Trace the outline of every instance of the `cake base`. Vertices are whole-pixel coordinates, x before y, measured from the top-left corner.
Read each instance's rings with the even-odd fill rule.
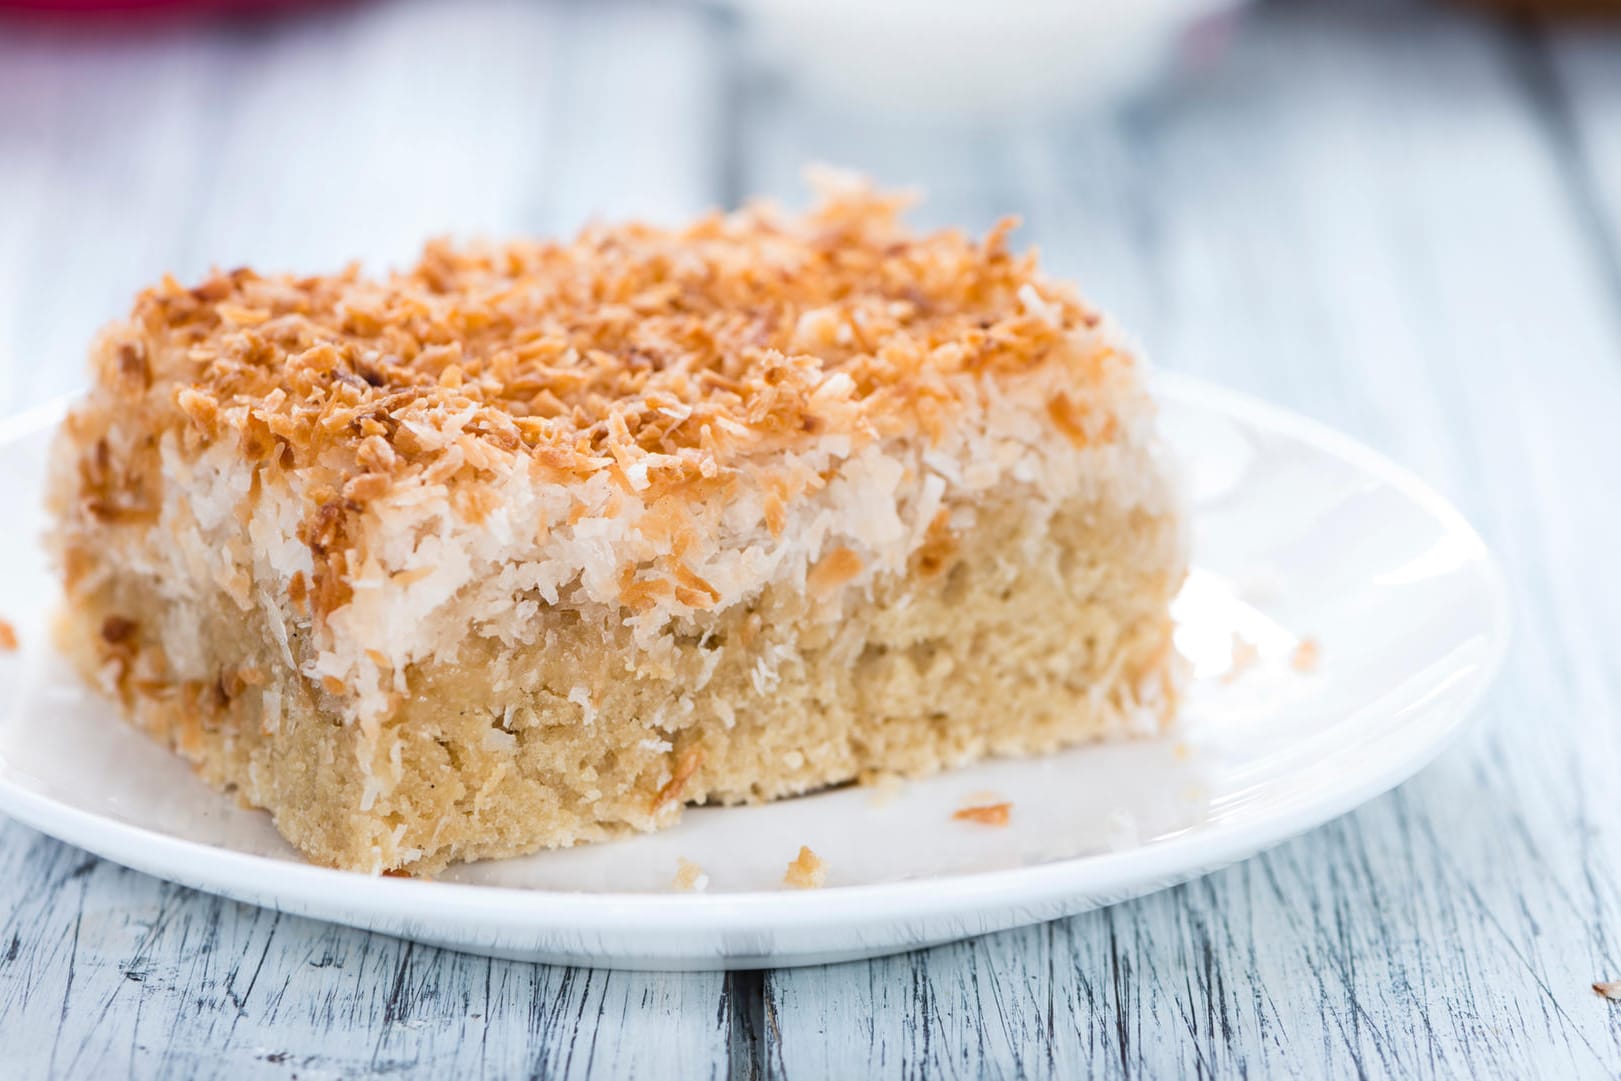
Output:
[[[310,651],[295,632],[283,647],[263,614],[213,590],[194,600],[173,600],[152,580],[118,572],[76,592],[64,617],[64,645],[87,675],[111,692],[134,722],[188,757],[202,777],[271,812],[281,833],[316,863],[371,872],[433,873],[452,861],[514,855],[672,825],[688,803],[747,803],[804,793],[878,773],[919,776],[990,755],[1022,755],[1119,735],[1153,733],[1169,722],[1177,695],[1168,603],[1181,581],[1180,542],[1175,519],[1087,503],[1036,514],[1026,499],[977,506],[972,527],[921,548],[906,573],[882,576],[864,596],[845,590],[825,602],[811,590],[772,586],[752,604],[721,612],[658,658],[638,650],[623,622],[587,623],[575,612],[542,610],[547,629],[532,646],[469,636],[455,657],[419,662],[399,676],[396,708],[378,725],[344,724],[326,685],[298,673]],[[158,643],[193,642],[204,667],[178,673]],[[843,604],[834,620],[816,605]]]

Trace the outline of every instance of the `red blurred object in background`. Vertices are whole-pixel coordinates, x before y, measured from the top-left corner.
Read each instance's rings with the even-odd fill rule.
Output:
[[[16,12],[40,15],[84,16],[153,13],[198,13],[244,11],[261,11],[310,5],[313,0],[0,0],[0,13]]]

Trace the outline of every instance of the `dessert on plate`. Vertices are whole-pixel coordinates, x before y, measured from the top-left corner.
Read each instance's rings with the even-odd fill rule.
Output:
[[[899,199],[839,180],[799,217],[762,205],[669,230],[636,224],[588,229],[571,242],[459,247],[431,243],[414,269],[383,277],[217,274],[190,289],[166,278],[95,343],[92,388],[65,419],[52,454],[53,548],[66,588],[61,637],[75,663],[139,725],[186,757],[204,778],[269,811],[281,833],[315,863],[360,870],[431,873],[451,861],[504,856],[673,825],[687,804],[766,801],[882,773],[921,774],[970,761],[1161,729],[1178,698],[1169,604],[1185,573],[1185,534],[1139,362],[1106,318],[1007,244],[1008,223],[981,239],[908,230]]]

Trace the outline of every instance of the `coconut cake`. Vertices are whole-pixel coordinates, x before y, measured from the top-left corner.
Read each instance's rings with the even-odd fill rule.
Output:
[[[637,223],[590,227],[571,241],[428,246],[416,266],[392,274],[264,275],[238,268],[188,287],[166,277],[94,343],[91,388],[63,422],[51,459],[52,548],[66,588],[60,638],[84,675],[212,783],[269,812],[281,833],[313,862],[360,871],[430,873],[452,861],[505,856],[671,826],[689,804],[739,804],[790,796],[872,775],[919,775],[977,760],[1161,730],[1174,715],[1178,667],[1168,606],[1185,573],[1186,535],[1140,360],[1111,321],[1009,244],[1010,221],[982,236],[910,230],[899,198],[844,180],[799,215],[763,203],[668,229]]]

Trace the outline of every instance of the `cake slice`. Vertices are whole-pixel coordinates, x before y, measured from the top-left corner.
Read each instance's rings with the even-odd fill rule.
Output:
[[[166,278],[96,342],[91,390],[64,421],[53,457],[54,548],[66,587],[62,640],[80,667],[136,723],[189,759],[203,778],[270,812],[282,834],[314,862],[364,871],[431,872],[452,861],[504,856],[673,825],[687,803],[746,803],[803,793],[877,773],[922,774],[970,761],[1161,729],[1177,700],[1169,605],[1184,575],[1185,539],[1138,363],[1106,319],[1007,245],[1008,223],[978,241],[950,231],[917,236],[900,222],[901,201],[846,182],[802,217],[759,206],[670,231],[637,224],[587,230],[572,242],[462,248],[431,244],[415,269],[385,277],[219,274],[190,289]]]

